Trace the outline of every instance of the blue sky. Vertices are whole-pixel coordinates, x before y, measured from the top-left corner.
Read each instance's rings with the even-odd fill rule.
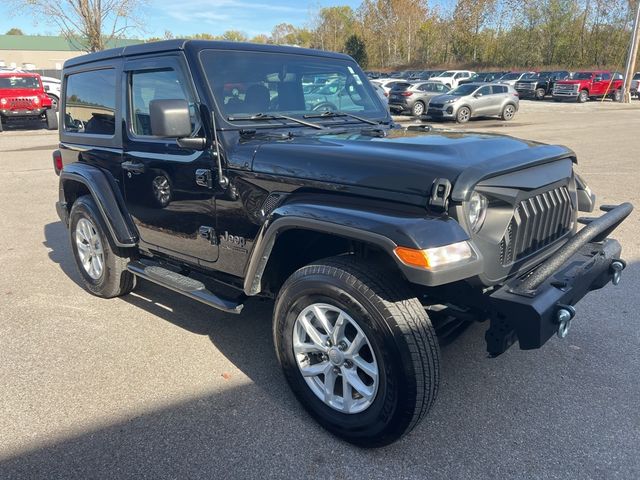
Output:
[[[308,23],[318,8],[336,5],[348,5],[355,8],[361,4],[360,0],[225,0],[149,0],[142,13],[145,23],[145,31],[135,36],[145,37],[162,36],[167,29],[175,35],[185,35],[205,32],[213,34],[220,34],[227,30],[241,30],[251,37],[261,33],[268,34],[276,24],[285,22],[300,26]],[[0,1],[0,35],[13,27],[17,27],[27,34],[57,34],[56,26],[42,22],[35,24],[30,13],[15,12],[7,6],[5,2]]]

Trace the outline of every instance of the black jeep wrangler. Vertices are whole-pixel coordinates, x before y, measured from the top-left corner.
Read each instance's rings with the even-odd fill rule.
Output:
[[[273,335],[278,358],[288,382],[305,408],[327,429],[350,442],[366,446],[387,445],[412,429],[434,404],[439,384],[439,338],[472,320],[487,321],[486,343],[490,356],[499,355],[517,340],[521,349],[537,349],[555,334],[564,337],[575,314],[574,306],[587,292],[618,281],[625,266],[618,241],[606,238],[632,210],[631,204],[601,207],[607,213],[595,218],[578,218],[578,210],[593,211],[595,196],[574,172],[575,154],[568,149],[494,135],[450,133],[398,128],[355,60],[345,55],[297,48],[220,42],[171,40],[110,50],[67,60],[64,68],[59,151],[54,152],[54,167],[60,176],[58,214],[69,228],[71,248],[86,289],[102,298],[125,295],[135,287],[137,278],[154,282],[227,313],[240,314],[245,300],[258,296],[274,298]],[[331,108],[317,109],[317,83],[337,85]]]
[[[570,78],[570,72],[566,71],[543,71],[528,77],[526,76],[515,84],[515,88],[521,98],[532,98],[538,100],[542,100],[548,95],[552,94],[554,83],[559,80],[566,80]]]

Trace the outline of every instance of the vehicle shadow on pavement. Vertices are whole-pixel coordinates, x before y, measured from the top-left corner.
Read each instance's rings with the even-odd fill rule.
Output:
[[[59,222],[49,223],[44,226],[44,236],[45,240],[42,244],[49,250],[48,255],[50,260],[57,264],[65,274],[79,286],[82,287],[81,278],[76,266],[71,250],[69,242],[69,231],[60,220]]]
[[[526,353],[515,346],[495,360],[486,357],[483,334],[487,324],[473,324],[451,344],[442,348],[442,371],[439,397],[432,411],[410,435],[385,449],[363,450],[342,442],[318,427],[290,392],[276,360],[271,334],[272,301],[248,301],[242,316],[225,314],[143,280],[135,292],[120,299],[196,335],[207,335],[213,346],[250,380],[231,378],[223,390],[160,409],[152,409],[131,419],[91,431],[0,461],[0,479],[76,478],[207,478],[211,479],[314,478],[362,478],[477,478],[638,478],[637,447],[640,437],[637,401],[640,391],[634,364],[614,353],[618,350],[637,351],[638,338],[628,334],[625,318],[634,313],[628,298],[639,288],[640,266],[636,263],[627,268],[628,285],[599,291],[577,314],[609,321],[576,326],[564,342],[554,338],[540,350]],[[77,276],[62,224],[44,227],[51,258],[73,277]],[[613,313],[610,304],[620,306]],[[560,454],[567,447],[571,455]]]

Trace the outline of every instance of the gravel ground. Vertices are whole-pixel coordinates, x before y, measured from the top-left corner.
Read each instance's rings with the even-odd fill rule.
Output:
[[[176,478],[332,478],[625,479],[640,478],[639,334],[640,244],[637,212],[614,235],[621,240],[629,266],[620,285],[592,293],[577,307],[578,314],[567,340],[551,339],[541,350],[526,352],[513,348],[497,359],[486,358],[483,339],[485,324],[472,325],[456,342],[442,349],[442,382],[439,399],[428,417],[406,439],[381,450],[361,450],[335,439],[316,425],[293,398],[277,366],[270,335],[271,302],[249,301],[242,317],[226,315],[145,282],[135,293],[116,300],[100,300],[82,290],[70,251],[67,231],[56,217],[57,179],[53,172],[50,153],[57,141],[56,134],[43,130],[7,130],[0,137],[0,275],[0,479]],[[605,204],[632,200],[640,208],[640,134],[640,101],[630,105],[591,102],[583,105],[523,101],[515,119],[508,123],[492,120],[472,121],[461,129],[499,133],[546,142],[567,144],[579,154],[578,169]]]

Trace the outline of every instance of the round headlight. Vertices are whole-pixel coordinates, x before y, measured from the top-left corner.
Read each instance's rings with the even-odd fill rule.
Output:
[[[479,231],[484,222],[486,215],[488,203],[486,197],[481,194],[474,192],[471,196],[468,205],[468,214],[469,222],[473,232]]]
[[[0,104],[2,105],[6,105],[8,103],[6,99],[5,98],[1,98],[0,100]]]

